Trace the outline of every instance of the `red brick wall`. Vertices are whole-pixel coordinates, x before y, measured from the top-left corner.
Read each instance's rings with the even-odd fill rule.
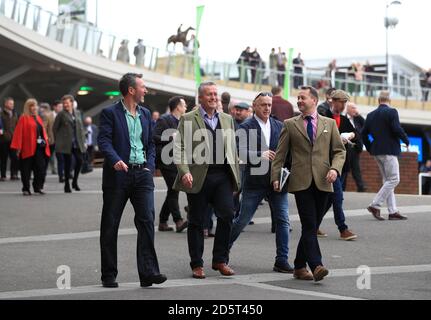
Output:
[[[402,153],[399,159],[400,169],[400,182],[395,192],[399,194],[418,194],[418,172],[417,153]],[[361,153],[360,158],[361,170],[363,179],[367,188],[367,192],[376,193],[382,187],[382,180],[376,161],[368,152],[365,151]],[[346,191],[356,191],[356,185],[350,172],[347,179]]]

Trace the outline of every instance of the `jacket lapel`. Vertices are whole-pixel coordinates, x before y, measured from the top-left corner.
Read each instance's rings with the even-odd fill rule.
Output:
[[[324,118],[318,114],[317,132],[316,137],[316,141],[326,128],[327,126],[326,120],[322,119]]]
[[[127,142],[130,146],[130,139],[129,132],[126,119],[126,115],[124,110],[123,105],[120,101],[115,108],[117,115],[118,119],[119,118],[123,131],[124,132],[126,133]]]
[[[271,127],[271,131],[270,144],[269,148],[272,150],[274,150],[277,148],[278,142],[278,137],[275,131],[276,127],[274,119],[273,119],[270,117],[269,119]]]
[[[148,131],[147,129],[149,125],[148,121],[152,121],[147,119],[146,120],[145,114],[141,108],[142,107],[138,107],[138,112],[140,116],[140,120],[142,129],[142,134],[141,139],[143,143],[144,146],[146,146],[148,139]]]
[[[298,130],[304,137],[310,144],[311,142],[309,138],[307,133],[306,133],[302,117],[301,115],[297,117],[295,121],[295,125]]]

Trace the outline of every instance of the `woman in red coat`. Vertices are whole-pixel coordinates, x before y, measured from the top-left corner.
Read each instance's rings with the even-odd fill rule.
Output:
[[[44,194],[43,189],[46,173],[46,160],[50,155],[50,151],[48,141],[47,134],[44,128],[42,119],[38,115],[38,102],[34,99],[29,99],[25,102],[23,114],[19,119],[12,139],[11,148],[17,150],[17,154],[20,159],[21,178],[23,186],[22,191],[25,196],[31,195],[30,188],[30,183],[31,171],[33,171],[34,178],[33,181],[33,188],[35,193]]]

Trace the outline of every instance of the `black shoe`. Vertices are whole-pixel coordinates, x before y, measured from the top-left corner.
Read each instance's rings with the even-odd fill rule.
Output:
[[[65,181],[64,177],[59,177],[59,183],[64,183]]]
[[[252,219],[249,223],[249,225],[254,225],[255,224],[253,220]]]
[[[67,184],[69,183],[65,184],[64,191],[66,193],[72,193],[72,191],[69,184]]]
[[[102,286],[106,288],[115,288],[119,287],[118,281],[117,283],[115,280],[105,280],[107,281],[102,281]]]
[[[157,274],[159,275],[154,275],[144,278],[140,281],[140,286],[143,287],[148,287],[153,285],[151,284],[160,284],[166,281],[167,279],[167,277],[163,274]]]
[[[34,190],[34,193],[37,193],[41,195],[45,195],[46,193],[41,190]]]
[[[29,191],[23,191],[23,195],[26,196],[31,196],[31,192]]]
[[[293,273],[294,271],[294,270],[288,263],[284,265],[275,263],[277,264],[274,264],[273,271],[279,272],[282,273]]]
[[[76,191],[80,191],[81,190],[78,185],[77,182],[73,182],[72,184],[72,188],[76,190]]]

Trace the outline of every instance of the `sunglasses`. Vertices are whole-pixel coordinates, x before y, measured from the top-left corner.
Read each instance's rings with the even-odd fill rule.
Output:
[[[259,97],[263,97],[267,96],[269,97],[273,97],[273,94],[269,92],[260,92],[260,94],[259,92],[255,98],[254,98],[253,102],[255,102]]]

